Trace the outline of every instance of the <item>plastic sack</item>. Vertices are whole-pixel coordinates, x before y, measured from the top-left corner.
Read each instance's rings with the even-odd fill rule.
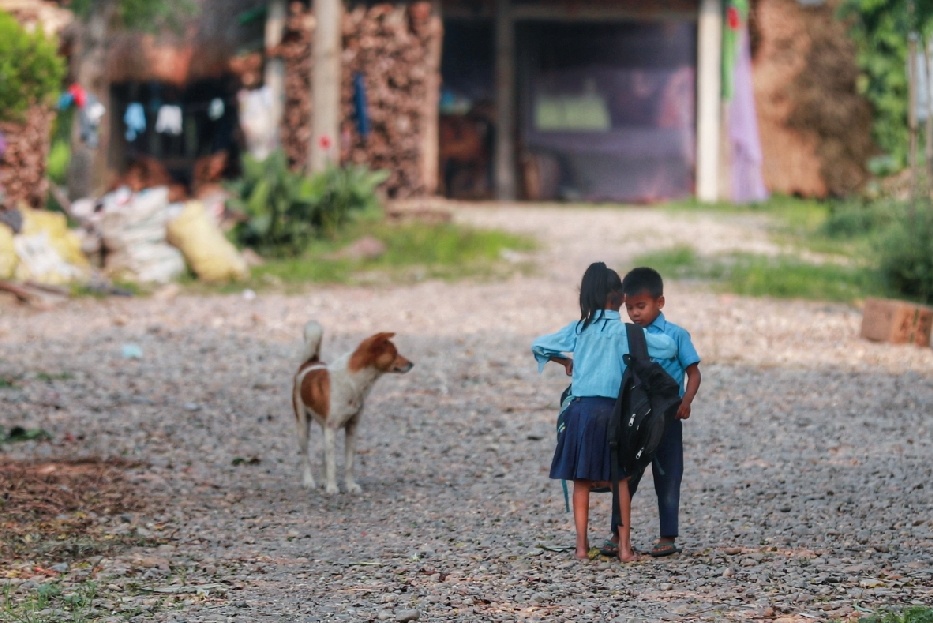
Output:
[[[0,279],[7,279],[13,276],[19,260],[14,247],[14,237],[11,229],[0,224]]]
[[[21,234],[14,237],[13,244],[19,260],[14,273],[16,279],[22,281],[33,281],[50,285],[58,285],[81,279],[86,276],[86,271],[81,267],[76,266],[65,260],[56,248],[48,232],[41,231],[34,234]]]
[[[21,207],[22,223],[21,231],[13,237],[13,248],[18,259],[12,276],[18,280],[37,282],[52,285],[57,285],[85,279],[89,276],[89,263],[81,249],[81,240],[76,234],[68,229],[66,217],[60,213]]]
[[[166,226],[170,212],[168,187],[154,187],[132,194],[126,189],[119,189],[105,196],[102,201],[104,209],[99,225],[103,247],[106,251],[106,271],[111,277],[144,283],[169,283],[185,273],[185,261],[181,253],[166,241]]]
[[[188,201],[179,215],[167,224],[167,240],[182,252],[191,270],[201,279],[208,282],[220,282],[247,279],[249,272],[246,262],[236,249],[226,238],[199,201]]]
[[[21,207],[20,210],[23,220],[20,236],[32,236],[42,233],[47,235],[49,244],[54,248],[64,261],[74,266],[84,273],[90,264],[81,248],[81,238],[75,233],[68,229],[66,216],[62,213],[43,210],[38,210]]]

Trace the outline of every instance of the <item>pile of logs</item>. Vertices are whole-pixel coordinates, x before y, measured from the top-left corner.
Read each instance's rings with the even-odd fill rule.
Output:
[[[436,106],[430,106],[431,85],[436,84],[440,50],[441,24],[428,2],[400,3],[384,3],[353,7],[344,14],[342,38],[342,125],[340,143],[341,160],[388,171],[391,175],[383,187],[388,197],[399,199],[424,196],[427,190],[423,174],[428,114],[436,114]],[[286,63],[285,96],[282,141],[291,163],[297,168],[306,164],[311,130],[311,70],[314,22],[312,14],[302,3],[293,2],[280,52]],[[361,120],[357,115],[355,77],[361,75],[365,93],[368,134],[361,134]]]
[[[303,170],[307,166],[310,138],[312,133],[311,124],[313,106],[311,88],[312,70],[313,34],[315,26],[315,19],[309,9],[302,2],[291,2],[281,44],[276,51],[284,61],[285,69],[282,128],[280,137],[283,149],[294,169]]]
[[[5,121],[0,123],[0,130],[6,143],[6,149],[0,161],[0,186],[5,196],[4,202],[7,207],[12,207],[21,201],[33,207],[43,207],[48,193],[48,181],[45,176],[47,159],[50,147],[50,133],[55,114],[54,110],[36,106],[26,111],[24,121],[17,122]]]

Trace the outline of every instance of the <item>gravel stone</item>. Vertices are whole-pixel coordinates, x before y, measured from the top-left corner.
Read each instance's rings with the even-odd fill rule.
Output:
[[[665,314],[689,330],[702,358],[703,384],[684,430],[685,474],[681,500],[680,555],[625,564],[606,559],[573,561],[574,528],[559,483],[547,479],[559,396],[568,381],[556,365],[538,374],[529,349],[532,338],[578,317],[577,288],[586,265],[600,259],[624,273],[641,253],[689,243],[701,254],[738,250],[777,254],[764,221],[755,217],[655,210],[495,206],[455,208],[457,221],[535,235],[543,245],[533,256],[535,272],[501,281],[427,282],[396,286],[315,286],[292,294],[250,293],[72,301],[65,306],[41,312],[0,299],[0,379],[2,424],[47,429],[53,441],[5,445],[4,458],[118,457],[139,463],[129,476],[155,503],[149,513],[98,518],[129,534],[153,537],[167,546],[101,558],[92,569],[66,570],[128,599],[118,607],[154,623],[362,621],[664,621],[827,620],[852,618],[866,608],[933,603],[933,418],[933,349],[866,342],[858,338],[861,312],[849,305],[747,298],[717,293],[703,283],[667,279]],[[375,331],[396,331],[395,344],[416,363],[411,374],[381,378],[369,396],[358,443],[357,474],[363,493],[331,495],[302,489],[289,392],[304,324],[311,317],[324,325],[324,359],[332,359]],[[651,479],[645,478],[633,503],[633,541],[644,552],[658,535],[657,507]],[[593,546],[608,536],[610,495],[593,495],[590,531]],[[320,452],[320,433],[314,428],[311,451]],[[137,346],[126,359],[120,345]]]

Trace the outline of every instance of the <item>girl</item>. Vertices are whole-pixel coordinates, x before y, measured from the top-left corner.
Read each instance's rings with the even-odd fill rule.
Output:
[[[558,331],[535,339],[532,348],[540,372],[549,360],[564,366],[568,376],[572,377],[570,403],[565,412],[565,427],[560,431],[550,471],[550,479],[573,480],[573,510],[576,533],[576,559],[586,559],[589,551],[588,534],[589,496],[591,488],[605,487],[610,478],[610,455],[607,434],[608,421],[613,411],[625,366],[622,356],[629,352],[625,328],[620,319],[619,309],[624,299],[620,276],[601,262],[590,264],[583,276],[580,287],[580,319],[570,323]],[[630,500],[626,476],[619,486],[619,504],[622,520],[618,558],[624,562],[635,559],[630,540]],[[677,352],[674,341],[665,335],[646,334],[649,356],[657,358],[670,358]]]

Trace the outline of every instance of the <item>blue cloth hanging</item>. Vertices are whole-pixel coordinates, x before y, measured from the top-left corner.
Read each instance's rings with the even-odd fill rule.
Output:
[[[366,89],[363,75],[360,71],[354,74],[353,81],[354,91],[353,98],[358,132],[361,137],[365,139],[371,130],[367,107]]]
[[[146,119],[143,105],[137,102],[129,103],[124,115],[124,120],[126,127],[126,131],[125,136],[128,141],[134,141],[138,135],[145,131],[146,127]]]
[[[71,106],[74,101],[74,97],[71,93],[66,91],[62,93],[59,97],[57,105],[58,110],[62,111],[66,110]]]

